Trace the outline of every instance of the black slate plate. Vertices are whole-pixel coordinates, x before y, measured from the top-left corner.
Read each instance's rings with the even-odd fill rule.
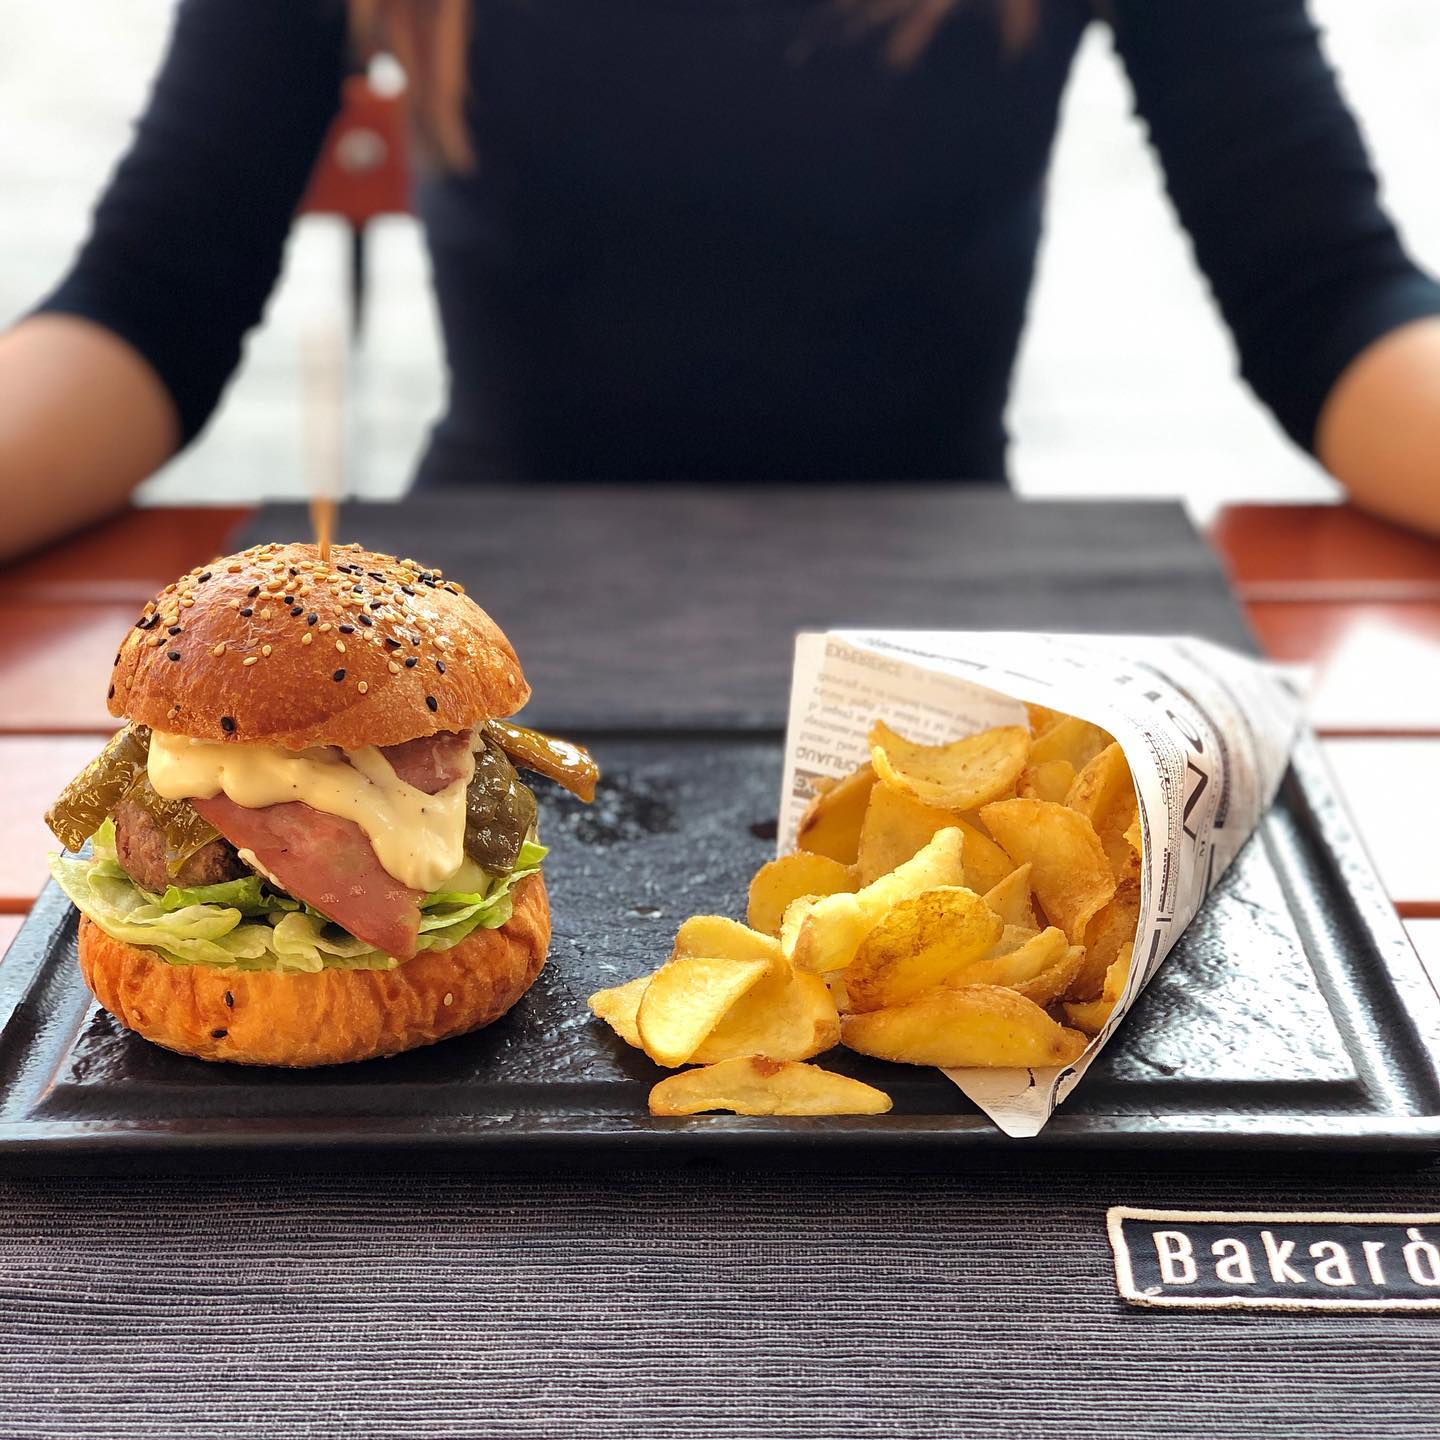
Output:
[[[492,1030],[390,1060],[309,1073],[232,1069],[173,1056],[119,1030],[85,993],[74,960],[74,910],[51,886],[0,966],[0,1165],[32,1169],[242,1169],[263,1164],[328,1168],[582,1164],[784,1154],[786,1163],[962,1158],[984,1147],[1079,1149],[1121,1147],[1410,1152],[1440,1149],[1440,1005],[1340,808],[1312,744],[1302,744],[1277,804],[1076,1094],[1037,1141],[1008,1141],[940,1075],[835,1052],[825,1062],[887,1088],[897,1103],[883,1118],[652,1120],[645,1094],[660,1072],[587,1015],[585,996],[660,963],[678,920],[699,911],[739,912],[749,874],[767,857],[781,762],[777,739],[728,735],[593,737],[609,781],[593,810],[553,793],[542,799],[556,927],[550,962],[530,997]]]

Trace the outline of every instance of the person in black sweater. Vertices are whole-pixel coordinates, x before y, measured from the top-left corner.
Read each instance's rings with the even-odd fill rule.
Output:
[[[992,479],[1006,474],[1005,405],[1032,277],[1060,98],[1082,34],[1099,13],[1110,27],[1179,212],[1240,351],[1242,373],[1298,445],[1314,450],[1362,505],[1440,533],[1440,287],[1413,265],[1377,199],[1376,178],[1301,0],[349,0],[181,0],[170,47],[134,141],[100,201],[88,241],[54,293],[0,342],[0,473],[8,478],[0,543],[17,550],[103,512],[205,426],[275,283],[291,219],[338,101],[356,29],[382,23],[407,66],[433,155],[416,195],[431,255],[450,375],[449,403],[420,466],[420,480]]]

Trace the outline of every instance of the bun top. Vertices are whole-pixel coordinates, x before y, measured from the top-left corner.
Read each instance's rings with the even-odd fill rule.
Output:
[[[530,695],[513,648],[491,617],[438,571],[350,546],[333,546],[326,564],[313,544],[264,544],[200,567],[168,586],[147,606],[119,649],[108,698],[111,713],[175,735],[286,747],[391,745],[440,732],[457,731],[515,712]]]

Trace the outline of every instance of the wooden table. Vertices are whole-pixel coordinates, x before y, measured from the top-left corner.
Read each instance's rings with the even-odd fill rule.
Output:
[[[1396,530],[1346,507],[1236,506],[1222,512],[1211,532],[1262,645],[1275,659],[1313,666],[1312,719],[1380,873],[1432,975],[1440,977],[1440,865],[1435,838],[1440,819],[1440,544]],[[45,879],[44,855],[55,843],[42,822],[44,806],[114,727],[103,699],[116,644],[150,595],[183,570],[221,553],[250,512],[232,508],[137,509],[0,573],[0,781],[5,823],[0,829],[0,951],[6,948]]]

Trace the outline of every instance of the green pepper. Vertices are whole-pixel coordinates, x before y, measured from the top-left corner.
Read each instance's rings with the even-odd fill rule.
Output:
[[[515,769],[503,750],[487,737],[482,750],[477,753],[475,772],[466,795],[465,853],[484,869],[493,874],[504,875],[513,870],[521,848],[535,823],[538,809],[534,795],[519,779]]]

